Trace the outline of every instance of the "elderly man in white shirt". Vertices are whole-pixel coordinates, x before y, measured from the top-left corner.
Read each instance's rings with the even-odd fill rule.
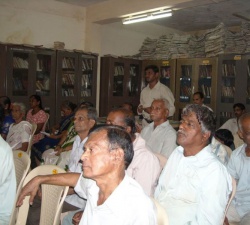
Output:
[[[171,126],[167,118],[169,114],[169,103],[167,99],[155,99],[152,103],[151,107],[151,111],[150,115],[153,122],[148,125],[142,129],[141,134],[142,137],[146,142],[147,147],[158,156],[159,156],[160,154],[161,158],[165,158],[165,162],[177,146],[176,143],[176,133],[175,129]]]
[[[228,211],[227,216],[229,223],[239,222],[242,225],[250,225],[250,181],[249,177],[250,161],[250,140],[249,136],[250,126],[250,112],[242,115],[239,119],[239,134],[243,140],[246,143],[234,150],[232,154],[229,162],[227,167],[229,172],[237,181],[237,187],[235,197],[232,202],[230,206]]]
[[[163,98],[168,100],[169,104],[169,116],[173,116],[175,111],[175,107],[174,105],[175,99],[170,89],[159,81],[159,68],[155,65],[150,65],[145,68],[145,79],[148,84],[142,91],[140,95],[140,104],[137,109],[138,114],[143,116],[142,127],[146,126],[147,124],[151,122],[150,113],[151,105],[154,99],[158,99]]]
[[[181,122],[177,136],[177,142],[180,144],[171,155],[159,179],[159,182],[155,192],[155,197],[165,209],[168,215],[169,220],[169,224],[180,225],[186,225],[190,224],[195,225],[219,225],[223,223],[224,213],[232,188],[232,179],[226,168],[216,157],[211,151],[209,144],[210,137],[215,128],[214,114],[205,107],[194,104],[188,106],[183,109]]]
[[[82,162],[83,174],[72,173],[42,176],[38,176],[30,181],[22,190],[16,205],[21,205],[25,196],[30,194],[30,202],[32,202],[40,184],[45,183],[49,184],[64,185],[75,187],[75,191],[82,197],[87,199],[86,209],[79,225],[116,225],[120,224],[127,225],[156,225],[156,217],[153,203],[140,186],[134,179],[125,174],[125,170],[132,161],[134,153],[131,138],[127,132],[120,128],[113,126],[104,126],[97,129],[90,134],[84,148],[84,152],[81,158]]]

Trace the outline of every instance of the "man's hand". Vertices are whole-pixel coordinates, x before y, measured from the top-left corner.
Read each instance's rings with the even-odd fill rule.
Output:
[[[59,156],[60,156],[61,152],[63,152],[63,148],[62,148],[58,146],[57,146],[54,151],[57,153],[54,155]]]
[[[29,202],[31,206],[33,203],[34,198],[36,195],[38,191],[40,183],[39,184],[39,180],[38,176],[34,178],[27,183],[22,189],[17,201],[16,206],[19,207],[23,204],[23,201],[25,197],[30,195],[30,199]]]
[[[75,214],[72,219],[72,223],[75,225],[79,225],[81,219],[83,214],[83,211],[80,211],[76,213]]]

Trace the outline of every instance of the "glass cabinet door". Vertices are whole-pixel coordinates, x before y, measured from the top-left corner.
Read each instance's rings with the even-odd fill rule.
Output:
[[[129,76],[128,87],[129,91],[128,89],[129,96],[136,96],[138,92],[139,80],[138,81],[139,75],[139,65],[134,64],[130,64],[129,67]]]
[[[204,97],[204,102],[205,104],[209,104],[211,103],[211,99],[212,81],[212,65],[199,65],[199,70],[198,75],[199,73],[198,84],[198,90],[203,93]]]
[[[15,96],[28,96],[29,84],[29,53],[13,52],[13,67],[12,78],[13,84],[12,95]]]
[[[168,64],[167,66],[160,66],[160,82],[165,85],[169,87],[170,88],[171,71],[171,68]]]
[[[235,60],[223,60],[222,69],[222,76],[221,102],[224,103],[234,103],[235,86],[235,82],[236,70]]]
[[[45,55],[39,54],[37,55],[36,74],[35,82],[36,90],[36,94],[38,94],[42,96],[50,96],[50,90],[51,72],[51,55]]]
[[[247,91],[246,95],[247,93],[246,98],[246,104],[250,104],[250,60],[247,60]]]
[[[75,90],[75,78],[76,74],[75,65],[75,58],[69,57],[63,57],[62,64],[62,78],[61,76],[62,82],[62,96],[65,97],[69,96],[73,97],[76,95]]]
[[[81,95],[80,93],[81,98],[87,97],[91,97],[92,96],[93,82],[93,62],[94,58],[86,58],[86,56],[85,55],[84,59],[82,55],[80,64],[81,68],[81,85],[80,90],[81,88]]]
[[[122,63],[115,62],[114,68],[113,85],[113,96],[123,96],[124,77],[124,64]]]
[[[192,65],[182,65],[181,68],[180,86],[180,97],[179,101],[182,102],[189,102],[191,101],[192,93]]]

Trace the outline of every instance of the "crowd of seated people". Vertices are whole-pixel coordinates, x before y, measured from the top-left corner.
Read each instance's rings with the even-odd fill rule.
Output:
[[[39,165],[42,157],[46,164],[56,164],[72,172],[81,173],[82,169],[81,161],[90,160],[89,149],[98,146],[92,144],[92,138],[105,142],[110,125],[115,129],[121,129],[127,133],[133,147],[133,157],[125,167],[113,168],[116,163],[111,161],[116,159],[120,162],[121,155],[127,154],[121,141],[118,146],[123,150],[104,166],[101,158],[97,158],[96,167],[98,171],[89,172],[89,169],[83,167],[83,173],[87,170],[85,179],[73,174],[68,183],[73,187],[65,201],[63,212],[70,212],[62,220],[62,225],[73,224],[89,224],[84,217],[90,217],[92,221],[96,221],[91,216],[95,215],[92,208],[85,202],[91,190],[82,187],[86,184],[92,186],[92,180],[96,181],[95,189],[103,192],[99,173],[106,177],[112,170],[103,167],[108,166],[114,169],[114,181],[106,184],[108,189],[118,177],[123,182],[127,175],[134,179],[142,188],[142,192],[146,194],[143,201],[149,196],[154,197],[163,207],[166,211],[169,219],[169,223],[177,225],[186,224],[204,224],[219,225],[224,219],[225,210],[232,188],[232,176],[238,181],[236,195],[230,206],[225,220],[225,224],[237,222],[243,225],[249,224],[250,218],[250,202],[249,195],[250,183],[247,175],[250,153],[248,132],[250,132],[250,117],[241,103],[233,105],[236,117],[230,122],[226,123],[216,130],[215,123],[216,119],[212,110],[203,104],[196,103],[188,105],[183,109],[179,128],[177,132],[168,121],[169,109],[169,101],[163,98],[155,99],[151,104],[149,113],[151,122],[140,130],[136,129],[136,124],[132,104],[127,102],[122,104],[120,108],[112,110],[107,116],[107,125],[94,129],[97,118],[97,110],[88,105],[80,105],[75,111],[76,105],[67,101],[62,103],[61,110],[65,113],[60,123],[52,128],[50,136],[45,136],[41,133],[45,128],[47,116],[42,107],[42,98],[34,94],[30,98],[30,110],[26,113],[25,106],[21,103],[12,103],[7,115],[4,109],[0,107],[1,127],[3,128],[5,115],[11,116],[13,120],[6,135],[2,134],[13,150],[20,149],[26,152],[31,131],[31,123],[37,123],[37,129],[33,143],[32,155],[37,158],[33,167]],[[27,224],[38,224],[39,216],[40,198],[30,211]],[[112,193],[104,198],[97,198],[97,208],[111,198],[119,198]],[[236,133],[242,141],[241,146],[235,146],[234,138]],[[24,189],[21,198],[30,193],[29,189]],[[120,187],[118,182],[111,187],[113,191]],[[155,218],[150,217],[151,224],[156,224]],[[116,135],[126,137],[119,130]],[[124,169],[126,169],[126,175],[122,175]],[[59,175],[58,184],[62,182]],[[79,200],[80,204],[73,204]],[[226,129],[226,124],[231,124]],[[137,213],[140,220],[144,221]],[[146,210],[151,210],[149,206]],[[86,181],[90,178],[91,182]],[[111,152],[116,150],[110,149]],[[55,134],[55,130],[59,131]]]

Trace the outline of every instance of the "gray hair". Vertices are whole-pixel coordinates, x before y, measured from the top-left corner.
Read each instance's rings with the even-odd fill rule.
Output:
[[[207,108],[208,107],[198,105],[196,104],[190,104],[185,107],[182,112],[182,116],[185,116],[190,114],[193,113],[195,114],[198,121],[201,127],[202,133],[211,132],[210,139],[211,142],[211,137],[212,137],[215,131],[216,124],[215,121],[215,117],[214,113]]]
[[[164,98],[159,98],[161,99],[155,99],[152,101],[159,101],[163,102],[166,109],[169,109],[170,108],[170,104],[168,100]]]
[[[77,109],[76,111],[82,110],[86,110],[87,111],[87,115],[88,119],[94,119],[92,120],[97,121],[97,112],[96,108],[92,107],[84,106],[80,105]]]
[[[20,107],[20,111],[25,114],[24,115],[26,114],[26,107],[23,103],[19,102],[15,102],[11,104],[13,105],[11,106],[19,106]]]

